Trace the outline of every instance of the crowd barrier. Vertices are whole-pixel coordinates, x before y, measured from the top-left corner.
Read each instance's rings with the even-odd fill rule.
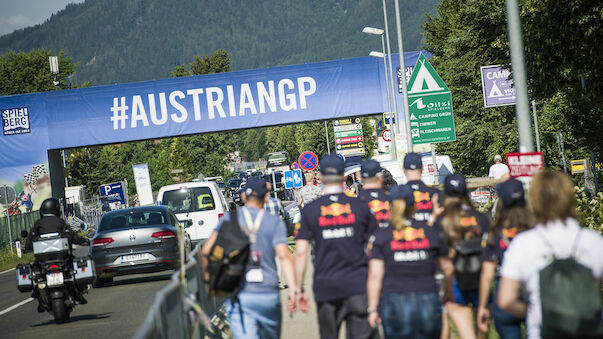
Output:
[[[145,320],[135,336],[136,339],[196,339],[205,338],[209,339],[230,337],[228,325],[222,306],[224,299],[213,296],[205,290],[201,260],[200,243],[190,254],[183,273],[180,269],[172,275],[169,283],[157,293],[154,302],[147,315]]]
[[[20,234],[22,230],[28,231],[33,227],[34,223],[40,218],[38,210],[33,212],[23,213],[16,215],[10,216],[10,220],[11,232],[13,241],[19,240],[21,238]],[[8,219],[9,217],[5,216],[0,216],[0,245],[3,246],[9,244],[9,240]]]

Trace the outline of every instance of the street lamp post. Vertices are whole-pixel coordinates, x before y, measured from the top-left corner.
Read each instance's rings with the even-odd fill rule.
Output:
[[[394,103],[394,107],[396,107],[394,92],[392,85],[394,83],[390,80],[391,68],[388,73],[388,68],[385,49],[384,30],[376,28],[370,27],[366,27],[363,29],[363,33],[374,35],[378,35],[381,37],[382,47],[382,52],[371,51],[369,55],[373,57],[383,58],[384,70],[386,82],[387,95],[388,103],[388,115],[392,113],[392,100]],[[393,161],[397,159],[396,143],[395,139],[396,131],[395,125],[394,123],[395,119],[392,119],[391,128],[392,137],[390,146],[390,150]],[[398,115],[395,113],[394,117]],[[396,112],[397,114],[397,109],[395,108]]]
[[[402,39],[401,22],[400,15],[399,0],[395,0],[395,9],[396,23],[398,43],[400,63],[400,67],[402,74],[400,83],[402,88],[403,96],[403,101],[405,118],[405,122],[407,142],[407,152],[413,152],[413,148],[412,139],[410,128],[410,118],[407,87],[405,72],[405,66],[403,44]]]

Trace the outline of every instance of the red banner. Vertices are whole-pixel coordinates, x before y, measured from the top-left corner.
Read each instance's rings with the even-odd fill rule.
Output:
[[[532,152],[528,153],[506,153],[506,163],[509,168],[511,177],[533,176],[544,169],[544,160],[542,152]]]

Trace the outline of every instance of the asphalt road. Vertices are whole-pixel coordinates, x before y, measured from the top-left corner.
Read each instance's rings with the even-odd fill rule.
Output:
[[[27,302],[9,311],[5,312],[8,308],[25,301],[30,298],[30,293],[20,293],[16,287],[16,274],[14,270],[0,275],[0,313],[6,313],[0,315],[0,337],[5,339],[14,338],[108,338],[131,338],[136,332],[144,320],[157,292],[169,282],[171,271],[166,271],[153,274],[135,275],[116,277],[114,283],[101,288],[92,289],[85,296],[88,301],[87,305],[77,305],[72,312],[69,322],[65,324],[56,325],[52,315],[46,312],[42,313],[37,312],[37,300]],[[78,253],[86,252],[86,248],[79,248]]]

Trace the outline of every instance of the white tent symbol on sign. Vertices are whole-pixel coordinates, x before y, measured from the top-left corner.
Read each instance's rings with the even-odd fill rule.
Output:
[[[436,81],[432,74],[428,70],[424,64],[425,60],[418,60],[420,64],[417,75],[413,84],[409,92],[413,93],[430,92],[435,91],[444,90]],[[427,88],[423,88],[425,84]]]
[[[500,97],[504,96],[502,92],[499,88],[496,83],[496,81],[493,81],[492,83],[492,87],[489,94],[488,95],[489,98],[493,98]]]

